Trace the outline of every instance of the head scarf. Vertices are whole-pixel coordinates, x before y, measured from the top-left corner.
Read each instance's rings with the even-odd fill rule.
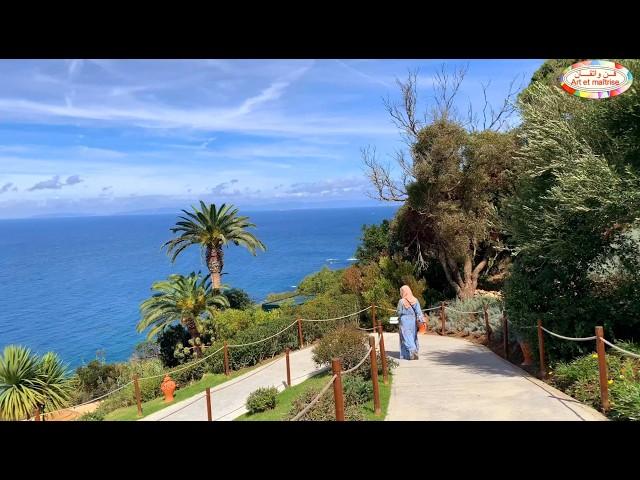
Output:
[[[400,292],[403,304],[405,308],[409,308],[417,302],[417,300],[415,296],[413,296],[412,292],[409,286],[405,285],[403,285],[400,290]]]

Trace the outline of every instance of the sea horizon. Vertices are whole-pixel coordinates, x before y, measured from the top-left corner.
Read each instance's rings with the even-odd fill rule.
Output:
[[[145,336],[135,331],[141,301],[151,295],[151,284],[173,273],[201,272],[204,276],[208,273],[197,247],[190,247],[173,265],[160,245],[173,236],[169,229],[177,219],[179,212],[170,213],[5,219],[0,225],[0,261],[5,267],[0,272],[0,302],[5,306],[0,318],[0,347],[10,344],[22,344],[41,354],[51,350],[74,368],[96,358],[98,351],[104,351],[108,362],[127,360]],[[355,251],[360,239],[362,225],[378,223],[393,216],[397,206],[242,210],[257,226],[253,232],[267,244],[267,251],[254,256],[244,249],[232,245],[225,250],[224,284],[245,290],[256,303],[264,300],[268,293],[293,291],[305,276],[326,266],[331,269],[345,268],[355,262]]]
[[[178,215],[182,214],[182,209],[188,209],[192,205],[199,205],[199,203],[195,202],[188,207],[164,208],[157,210],[132,211],[118,212],[112,212],[103,214],[99,213],[75,213],[71,212],[43,214],[27,216],[13,217],[0,217],[0,221],[11,220],[27,220],[46,219],[69,218],[84,218],[107,217],[171,215],[174,211]],[[261,208],[256,206],[245,208],[234,204],[235,207],[239,209],[242,214],[257,212],[276,212],[299,211],[330,210],[340,210],[378,208],[385,209],[398,207],[387,204],[368,205],[328,206],[320,206],[316,207],[310,206],[294,207],[272,208]]]

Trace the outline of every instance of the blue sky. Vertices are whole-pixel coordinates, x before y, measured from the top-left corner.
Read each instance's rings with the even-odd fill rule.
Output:
[[[174,60],[1,60],[0,65],[0,218],[64,214],[111,214],[184,208],[200,199],[216,202],[228,201],[247,209],[356,206],[376,204],[366,195],[370,188],[363,174],[360,148],[374,144],[382,158],[404,145],[383,106],[382,97],[398,98],[395,78],[405,78],[409,69],[419,69],[419,96],[422,108],[429,108],[435,72],[444,63],[449,69],[468,64],[468,73],[459,96],[460,108],[466,110],[467,101],[480,108],[482,104],[481,84],[490,80],[489,100],[496,105],[501,103],[513,78],[527,82],[543,60]]]

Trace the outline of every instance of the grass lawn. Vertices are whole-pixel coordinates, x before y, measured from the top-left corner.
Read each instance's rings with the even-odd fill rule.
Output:
[[[261,366],[261,363],[253,366],[231,372],[228,377],[223,374],[205,374],[202,379],[188,386],[175,391],[174,396],[175,401],[169,404],[164,402],[164,397],[156,398],[152,400],[142,403],[143,417],[151,414],[171,405],[205,391],[207,387],[212,388],[245,373]],[[137,420],[142,417],[137,417],[137,406],[134,405],[117,409],[109,413],[105,416],[105,420],[110,421],[122,421]]]
[[[325,372],[309,379],[299,384],[284,390],[278,394],[277,401],[275,409],[251,415],[247,413],[235,419],[239,421],[280,421],[287,415],[291,408],[294,399],[303,392],[314,387],[321,388],[328,382],[331,375],[329,372]],[[389,375],[389,385],[384,385],[382,381],[382,376],[379,377],[380,397],[382,414],[379,417],[374,415],[373,399],[360,407],[366,419],[375,421],[384,420],[387,413],[390,395],[392,379],[392,375]],[[331,390],[325,395],[332,395]]]

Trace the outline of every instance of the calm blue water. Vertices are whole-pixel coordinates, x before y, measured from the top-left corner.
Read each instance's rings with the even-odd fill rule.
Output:
[[[97,351],[103,350],[108,362],[128,359],[134,346],[145,338],[135,332],[135,326],[139,319],[139,303],[149,296],[151,283],[173,273],[206,272],[199,249],[191,246],[172,266],[161,245],[173,235],[169,230],[176,220],[176,215],[102,217],[10,220],[0,220],[0,348],[12,343],[22,344],[40,353],[53,350],[73,367],[94,359]],[[254,257],[243,248],[232,246],[226,249],[223,283],[246,290],[256,300],[261,301],[268,293],[290,290],[306,275],[326,265],[332,268],[342,268],[350,264],[360,237],[362,224],[378,223],[383,219],[393,217],[394,207],[370,208],[245,212],[257,226],[254,233],[267,245],[267,251]]]

